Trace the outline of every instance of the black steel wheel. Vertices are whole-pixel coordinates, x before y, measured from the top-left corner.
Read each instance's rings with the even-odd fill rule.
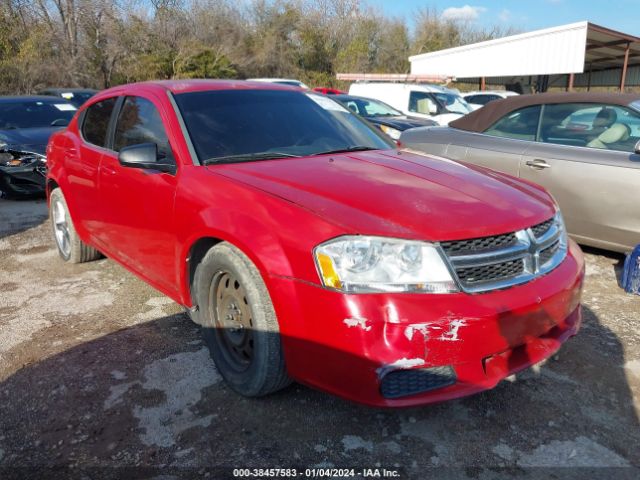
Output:
[[[279,390],[292,383],[287,374],[277,319],[267,289],[257,268],[242,251],[223,241],[211,248],[197,266],[192,287],[192,295],[197,306],[195,321],[203,327],[203,335],[217,368],[229,386],[238,393],[250,397],[262,396]]]

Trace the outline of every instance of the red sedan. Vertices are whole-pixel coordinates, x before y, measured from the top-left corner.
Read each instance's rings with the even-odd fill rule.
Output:
[[[285,387],[292,379],[362,403],[383,406],[407,406],[454,398],[495,386],[501,379],[548,357],[579,329],[584,262],[579,248],[567,237],[562,217],[554,201],[541,187],[483,168],[396,149],[384,136],[328,97],[285,86],[228,81],[170,81],[126,85],[103,91],[84,104],[67,129],[54,135],[48,146],[48,193],[53,230],[61,257],[68,262],[90,261],[103,253],[188,309],[193,320],[201,325],[216,366],[232,389],[246,396],[261,396]]]

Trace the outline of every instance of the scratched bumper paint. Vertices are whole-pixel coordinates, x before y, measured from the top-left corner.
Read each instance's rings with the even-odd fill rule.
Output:
[[[552,272],[529,283],[504,290],[472,295],[462,293],[437,295],[421,294],[375,294],[345,295],[304,282],[273,276],[269,282],[271,295],[279,318],[295,319],[280,324],[286,359],[290,374],[300,381],[354,401],[377,406],[409,406],[441,401],[467,395],[494,387],[501,380],[554,354],[566,340],[577,333],[581,323],[580,300],[584,275],[583,256],[574,242],[570,242],[569,254],[564,262]],[[458,380],[456,384],[439,390],[393,400],[382,397],[379,390],[381,377],[396,368],[423,368],[450,364],[455,370]]]

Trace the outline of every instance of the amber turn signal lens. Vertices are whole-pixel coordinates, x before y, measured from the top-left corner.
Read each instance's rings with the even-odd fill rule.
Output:
[[[332,259],[328,255],[324,254],[319,254],[317,255],[320,272],[321,273],[324,285],[328,287],[339,289],[343,286],[338,275],[334,267]]]

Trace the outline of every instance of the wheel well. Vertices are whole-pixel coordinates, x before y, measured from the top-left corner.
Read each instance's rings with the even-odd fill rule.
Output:
[[[57,188],[60,186],[52,179],[48,179],[46,185],[46,189],[47,197],[49,196],[53,189]]]
[[[198,240],[194,243],[189,251],[187,259],[188,278],[189,284],[188,282],[189,291],[191,292],[197,266],[202,260],[208,251],[214,246],[223,240],[211,237],[206,237]]]

